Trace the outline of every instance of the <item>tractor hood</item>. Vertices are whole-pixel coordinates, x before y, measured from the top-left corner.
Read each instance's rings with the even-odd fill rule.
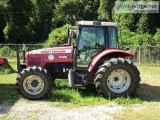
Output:
[[[29,66],[40,66],[42,67],[48,63],[55,63],[53,62],[57,63],[68,62],[72,62],[72,56],[73,46],[66,46],[64,47],[57,47],[42,49],[35,50],[27,52],[25,57],[26,59],[26,65]]]

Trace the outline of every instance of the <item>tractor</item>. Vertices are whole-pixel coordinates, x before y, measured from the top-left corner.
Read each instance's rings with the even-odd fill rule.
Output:
[[[8,68],[9,64],[8,66],[8,62],[6,58],[0,57],[0,71],[5,70],[3,69]]]
[[[118,38],[118,30],[119,24],[112,22],[90,21],[78,21],[75,25],[68,28],[67,33],[68,43],[60,46],[56,47],[34,50],[30,51],[25,54],[25,63],[21,64],[18,58],[18,68],[19,74],[17,78],[17,83],[16,83],[18,90],[22,96],[28,99],[40,99],[46,97],[51,91],[53,87],[53,81],[58,78],[59,79],[68,79],[70,88],[85,89],[88,84],[94,84],[98,93],[104,97],[109,97],[113,98],[118,97],[125,97],[133,95],[136,91],[139,86],[140,82],[140,74],[137,68],[128,58],[134,56],[130,50],[123,50],[119,49]]]

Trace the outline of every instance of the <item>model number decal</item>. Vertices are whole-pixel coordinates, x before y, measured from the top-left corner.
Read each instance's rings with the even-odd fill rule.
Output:
[[[69,57],[67,56],[59,56],[59,58],[63,58],[64,59]]]

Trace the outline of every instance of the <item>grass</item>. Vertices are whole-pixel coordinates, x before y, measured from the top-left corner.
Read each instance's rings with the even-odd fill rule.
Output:
[[[160,101],[160,67],[152,67],[142,66],[138,66],[139,71],[140,69],[141,77],[141,86],[139,90],[138,89],[138,94],[139,98],[141,98],[144,102],[144,100],[149,101]]]
[[[115,119],[125,119],[129,120],[140,119],[144,120],[145,119],[147,120],[152,118],[156,120],[156,119],[160,118],[160,112],[159,114],[160,104],[160,79],[159,81],[160,75],[160,67],[158,67],[138,66],[139,71],[140,69],[141,77],[141,85],[136,94],[135,97],[131,98],[120,98],[112,99],[106,98],[106,99],[98,95],[94,87],[92,86],[88,89],[84,90],[70,89],[68,86],[68,81],[66,80],[55,80],[55,84],[56,86],[51,93],[48,98],[47,98],[43,100],[40,100],[45,102],[50,106],[67,108],[67,109],[75,107],[85,106],[96,105],[102,105],[107,104],[110,102],[114,102],[124,107],[124,109],[123,110],[112,115]],[[15,85],[16,81],[17,73],[13,73],[13,74],[4,75],[0,75],[0,104],[2,104],[5,102],[11,102],[13,106],[17,101],[29,103],[35,102],[36,101],[32,101],[22,98],[18,93]],[[11,62],[12,67],[16,70],[16,64],[15,62]],[[5,117],[9,119],[9,116],[5,115],[0,115],[0,119]],[[133,109],[135,108],[136,106],[138,110]]]
[[[123,109],[122,111],[118,112],[115,113],[111,115],[114,119],[123,120],[137,120],[135,119],[142,120],[159,120],[160,116],[160,111],[159,113],[160,107],[160,67],[154,67],[142,66],[138,66],[138,68],[140,71],[141,75],[141,79],[142,79],[140,88],[139,88],[137,93],[137,97],[142,100],[142,103],[140,104],[130,104]]]
[[[12,118],[8,115],[1,115],[0,113],[0,120],[12,120]]]
[[[152,103],[152,102],[150,103],[146,102],[141,105],[135,106],[130,106],[125,108],[121,111],[113,114],[112,115],[114,119],[123,120],[159,120],[160,116],[160,111],[159,113],[160,107],[160,103]]]
[[[92,105],[105,104],[109,102],[109,100],[107,100],[102,97],[98,96],[98,95],[94,88],[88,89],[86,91],[82,90],[72,89],[68,87],[68,81],[66,80],[56,80],[55,82],[56,86],[56,90],[52,92],[50,96],[49,97],[48,101],[51,101],[56,102],[56,106],[76,107],[83,106]],[[52,105],[54,105],[53,102]]]
[[[92,86],[88,89],[84,90],[70,89],[68,86],[68,81],[66,80],[55,80],[55,84],[56,86],[51,93],[48,98],[44,99],[44,101],[46,101],[50,102],[51,105],[60,106],[64,106],[69,107],[67,106],[75,107],[91,105],[107,104],[108,103],[111,101],[113,101],[119,104],[127,105],[128,104],[135,104],[143,102],[138,98],[137,97],[131,98],[122,98],[112,99],[112,100],[108,98],[109,99],[106,99],[98,95],[96,89]],[[17,74],[15,72],[14,74],[4,75],[0,75],[0,84],[0,92],[1,90],[0,103],[1,103],[5,101],[15,101],[23,98],[20,97],[18,93],[15,86]],[[10,62],[12,68],[16,69],[16,62],[12,62],[14,61]],[[24,101],[26,101],[27,102],[29,100],[24,99]]]

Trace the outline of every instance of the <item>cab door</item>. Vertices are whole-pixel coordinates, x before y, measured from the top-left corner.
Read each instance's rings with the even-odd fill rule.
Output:
[[[92,27],[82,26],[84,27],[80,27],[79,39],[77,47],[78,54],[76,58],[77,67],[89,68],[88,67],[89,63],[93,56],[98,53],[105,48],[105,29],[102,27]]]

